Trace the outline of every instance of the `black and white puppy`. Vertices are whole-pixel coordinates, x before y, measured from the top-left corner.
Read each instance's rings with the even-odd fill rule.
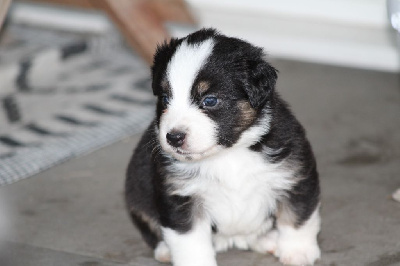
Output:
[[[152,89],[158,99],[156,117],[141,139],[128,167],[126,185],[126,202],[131,216],[146,242],[154,249],[156,259],[163,262],[171,261],[176,266],[216,266],[215,253],[233,247],[275,254],[283,264],[299,265],[312,264],[321,256],[316,237],[320,229],[319,203],[320,191],[315,159],[304,130],[275,90],[277,71],[265,61],[263,50],[242,40],[221,35],[212,29],[203,29],[180,39],[174,39],[158,47],[152,69]]]

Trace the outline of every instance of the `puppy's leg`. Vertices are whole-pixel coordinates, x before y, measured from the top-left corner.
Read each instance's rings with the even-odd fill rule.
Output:
[[[289,222],[287,218],[283,215],[277,219],[277,226],[279,234],[277,244],[277,248],[274,255],[278,256],[283,264],[294,265],[313,265],[316,260],[320,258],[320,250],[317,242],[317,238],[320,228],[319,205],[309,218],[299,226]]]
[[[211,226],[209,222],[205,220],[201,221],[193,222],[193,227],[188,232],[182,233],[169,228],[162,228],[164,239],[170,249],[172,260],[174,266],[217,266],[215,256],[215,252],[212,245],[212,239]]]

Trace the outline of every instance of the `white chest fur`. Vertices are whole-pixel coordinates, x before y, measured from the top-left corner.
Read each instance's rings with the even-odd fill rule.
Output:
[[[174,193],[187,196],[194,196],[200,199],[202,210],[218,226],[218,232],[224,235],[244,235],[256,233],[260,231],[266,218],[271,214],[275,212],[277,200],[292,186],[293,182],[292,172],[281,164],[272,164],[267,162],[260,153],[254,152],[246,148],[233,148],[222,151],[217,155],[198,162],[188,163],[176,163],[171,170],[178,174],[174,177],[175,189]]]

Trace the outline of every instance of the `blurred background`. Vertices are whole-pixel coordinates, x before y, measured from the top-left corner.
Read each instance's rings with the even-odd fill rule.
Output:
[[[306,129],[315,151],[320,170],[324,204],[323,213],[324,226],[321,235],[323,258],[317,265],[368,265],[373,266],[400,265],[399,200],[400,172],[400,0],[230,0],[34,0],[28,1],[0,0],[0,194],[0,265],[158,265],[151,257],[151,251],[144,246],[125,213],[122,197],[125,168],[132,150],[154,115],[154,99],[151,92],[150,68],[156,45],[172,37],[181,37],[202,27],[212,27],[227,35],[238,37],[264,48],[269,60],[280,72],[277,88],[289,103]],[[226,255],[218,255],[220,265],[280,265],[273,257],[234,251]],[[354,225],[349,226],[348,217],[352,217]]]

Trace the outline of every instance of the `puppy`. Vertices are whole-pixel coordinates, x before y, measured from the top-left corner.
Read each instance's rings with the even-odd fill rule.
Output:
[[[136,149],[128,167],[126,183],[126,204],[132,219],[148,245],[154,249],[155,258],[162,262],[170,262],[176,266],[216,266],[215,253],[233,247],[265,253],[273,253],[283,264],[298,265],[312,264],[321,256],[316,237],[320,229],[319,203],[320,193],[316,163],[304,130],[275,90],[277,71],[265,60],[263,50],[242,40],[225,36],[212,29],[203,29],[180,39],[173,39],[157,48],[152,69],[152,90],[158,98],[155,118],[143,136]]]

